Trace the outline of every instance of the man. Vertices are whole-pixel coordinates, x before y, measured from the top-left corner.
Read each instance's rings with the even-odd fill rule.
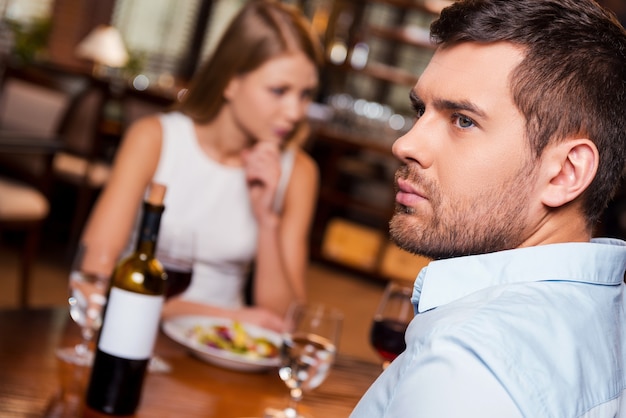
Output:
[[[406,333],[407,350],[384,371],[353,411],[352,417],[486,418],[626,417],[626,297],[624,282],[626,243],[616,240],[591,240],[593,228],[618,184],[625,164],[626,131],[626,33],[611,16],[591,0],[465,0],[446,8],[430,30],[438,49],[410,95],[417,119],[412,129],[392,146],[402,165],[396,174],[397,210],[390,224],[391,237],[404,249],[435,259],[417,277],[412,298],[417,313]]]

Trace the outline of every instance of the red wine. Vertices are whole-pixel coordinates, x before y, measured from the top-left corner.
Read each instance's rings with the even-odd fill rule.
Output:
[[[171,269],[166,266],[165,271],[168,277],[166,287],[165,295],[166,299],[180,294],[187,289],[191,282],[192,275],[192,271],[179,271]]]
[[[406,323],[391,319],[384,319],[380,320],[374,320],[372,326],[370,336],[370,341],[372,345],[383,358],[388,361],[392,361],[394,359],[406,349],[406,345],[404,335],[408,324]]]

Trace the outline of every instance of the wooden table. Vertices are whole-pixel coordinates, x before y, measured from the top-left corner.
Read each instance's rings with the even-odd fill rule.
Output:
[[[62,308],[36,310],[0,310],[0,416],[4,418],[17,417],[43,417],[58,401],[61,387],[65,387],[68,394],[71,382],[78,382],[79,399],[83,399],[84,385],[90,369],[72,367],[56,359],[55,350],[59,347],[75,344],[78,340],[78,328],[69,318],[67,310]],[[151,373],[146,376],[141,405],[135,417],[221,417],[262,417],[265,407],[284,407],[288,401],[287,390],[275,370],[264,373],[249,373],[232,371],[207,364],[189,355],[185,348],[172,341],[163,334],[159,334],[155,352],[172,365],[173,371],[163,374]],[[380,372],[380,365],[339,355],[330,375],[320,387],[304,396],[300,411],[315,418],[347,417],[362,395]],[[89,417],[97,415],[87,410],[83,416]]]

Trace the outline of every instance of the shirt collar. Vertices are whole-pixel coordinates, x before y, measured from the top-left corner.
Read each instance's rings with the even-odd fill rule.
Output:
[[[563,281],[573,281],[606,285],[618,285],[624,281],[624,270],[626,266],[626,242],[617,239],[599,238],[587,243],[563,243],[529,247],[471,256],[460,257],[430,262],[427,267],[421,270],[415,282],[412,299],[416,312],[422,312],[453,301],[477,291],[488,287],[505,284],[556,280]]]

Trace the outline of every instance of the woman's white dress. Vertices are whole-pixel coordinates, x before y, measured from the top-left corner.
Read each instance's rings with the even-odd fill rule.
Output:
[[[256,253],[257,241],[257,225],[251,209],[243,168],[224,166],[211,159],[201,150],[196,137],[192,120],[178,111],[159,115],[163,132],[161,156],[153,180],[167,186],[164,204],[165,210],[162,216],[158,245],[166,245],[168,238],[174,231],[195,230],[196,246],[192,283],[182,295],[184,299],[222,307],[235,308],[244,304],[243,290],[249,267]],[[281,207],[286,187],[290,177],[295,157],[295,149],[289,147],[281,156],[282,174],[275,204],[278,211]]]

